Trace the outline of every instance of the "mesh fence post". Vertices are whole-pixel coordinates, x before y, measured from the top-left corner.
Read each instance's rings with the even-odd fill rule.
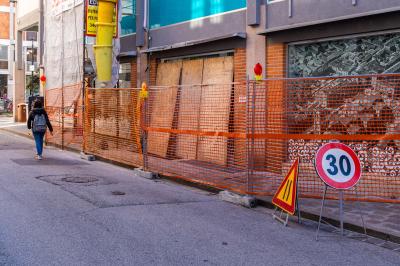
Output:
[[[140,130],[141,134],[142,149],[143,161],[143,167],[144,171],[148,171],[148,161],[147,142],[148,138],[147,131],[146,129],[148,125],[148,121],[147,120],[149,116],[148,109],[148,97],[143,100],[143,105],[144,105],[142,109],[143,110],[141,116],[141,120],[143,121],[143,125]]]
[[[250,84],[248,83],[250,83],[249,79],[247,76],[246,85],[246,123],[245,121],[246,127],[246,162],[247,178],[246,183],[247,181],[247,188],[251,177],[250,174],[250,151],[251,147],[249,142],[250,142],[249,138],[250,134],[250,123],[249,125],[250,118],[249,120],[250,114],[250,88],[249,90]]]
[[[64,95],[64,87],[62,87],[61,90],[62,97],[61,102],[61,113],[60,111],[61,119],[61,149],[64,149],[64,125],[65,115],[64,104],[65,106],[64,100],[65,102]]]
[[[83,87],[84,85],[83,92],[84,90],[83,99],[82,114],[83,118],[82,123],[82,135],[83,133],[82,140],[82,151],[85,152],[86,152],[87,148],[86,146],[87,136],[90,132],[89,133],[85,125],[88,125],[89,113],[88,106],[89,108],[88,97],[88,87],[87,89],[84,83]]]
[[[256,105],[256,84],[254,81],[252,84],[252,98],[251,109],[252,113],[251,132],[251,178],[255,177],[254,176],[255,162],[255,137],[256,117],[256,109],[255,111]],[[253,185],[251,181],[252,181],[250,178],[249,191],[253,193]]]

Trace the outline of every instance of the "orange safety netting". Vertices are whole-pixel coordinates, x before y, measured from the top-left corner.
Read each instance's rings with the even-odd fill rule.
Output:
[[[101,157],[110,160],[138,167],[143,165],[143,157],[141,148],[140,119],[140,110],[139,89],[88,89],[86,95],[85,123],[84,132],[85,137],[84,146],[84,151]]]
[[[62,148],[69,148],[77,150],[81,149],[83,138],[83,129],[82,125],[83,121],[82,96],[82,84],[74,84],[76,85],[66,86],[62,88],[58,88],[46,90],[45,99],[45,106],[54,130],[54,137],[47,133],[46,138],[47,143],[53,144],[61,147]]]
[[[370,76],[290,79],[278,79],[244,83],[157,87],[150,87],[147,100],[140,98],[139,89],[87,89],[84,135],[84,150],[107,159],[135,166],[140,166],[155,172],[246,194],[261,195],[273,195],[295,158],[300,158],[299,181],[299,192],[301,197],[320,197],[323,185],[314,170],[314,156],[319,147],[325,143],[335,140],[343,142],[353,148],[360,158],[363,170],[362,178],[356,188],[346,193],[347,198],[372,201],[400,202],[400,75],[368,75]],[[338,196],[331,190],[328,195],[331,199]]]
[[[362,178],[356,188],[346,192],[347,198],[374,201],[400,202],[400,75],[371,75],[365,76],[268,80],[250,85],[250,97],[255,106],[250,118],[252,122],[248,125],[254,132],[250,137],[252,144],[250,161],[255,162],[252,170],[255,181],[252,185],[253,192],[262,194],[266,193],[265,184],[269,184],[274,192],[295,158],[300,158],[299,179],[300,196],[315,197],[320,197],[323,184],[316,174],[314,167],[314,156],[320,146],[331,141],[339,141],[350,146],[360,158],[362,169]],[[338,194],[331,191],[329,197],[336,198]],[[266,103],[265,109],[258,107]]]
[[[248,172],[246,126],[247,121],[246,98],[246,84],[220,84],[216,85],[197,85],[173,87],[150,87],[146,120],[148,166],[150,170],[167,175],[170,175],[220,188],[224,188],[242,192],[248,192]]]

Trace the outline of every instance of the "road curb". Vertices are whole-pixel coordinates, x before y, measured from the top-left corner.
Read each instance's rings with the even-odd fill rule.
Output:
[[[24,133],[17,131],[13,130],[9,128],[0,128],[0,131],[2,131],[14,134],[15,135],[16,135],[30,139],[33,139],[32,136],[31,137],[28,133]]]
[[[400,244],[400,237],[373,229],[366,227],[367,235],[373,237],[383,240],[388,241],[395,243]],[[345,222],[344,225],[344,229],[355,232],[359,233],[364,234],[364,229],[362,226],[351,223]],[[300,211],[301,217],[313,221],[318,222],[319,219],[319,215],[305,211]],[[268,201],[263,199],[257,199],[259,205],[271,209],[276,209],[275,205]],[[322,219],[335,226],[338,227],[340,226],[340,221],[338,220],[323,216]]]

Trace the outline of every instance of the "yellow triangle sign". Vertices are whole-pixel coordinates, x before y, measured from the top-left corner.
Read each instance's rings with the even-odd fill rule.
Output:
[[[292,166],[289,171],[285,178],[278,189],[273,198],[272,203],[283,210],[292,215],[294,214],[296,209],[297,193],[297,183],[298,175],[299,159],[297,159]]]

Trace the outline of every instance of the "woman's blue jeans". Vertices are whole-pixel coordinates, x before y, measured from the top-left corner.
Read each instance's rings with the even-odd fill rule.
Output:
[[[37,133],[33,132],[33,134],[36,145],[37,154],[40,156],[42,156],[43,148],[43,141],[45,133]]]

